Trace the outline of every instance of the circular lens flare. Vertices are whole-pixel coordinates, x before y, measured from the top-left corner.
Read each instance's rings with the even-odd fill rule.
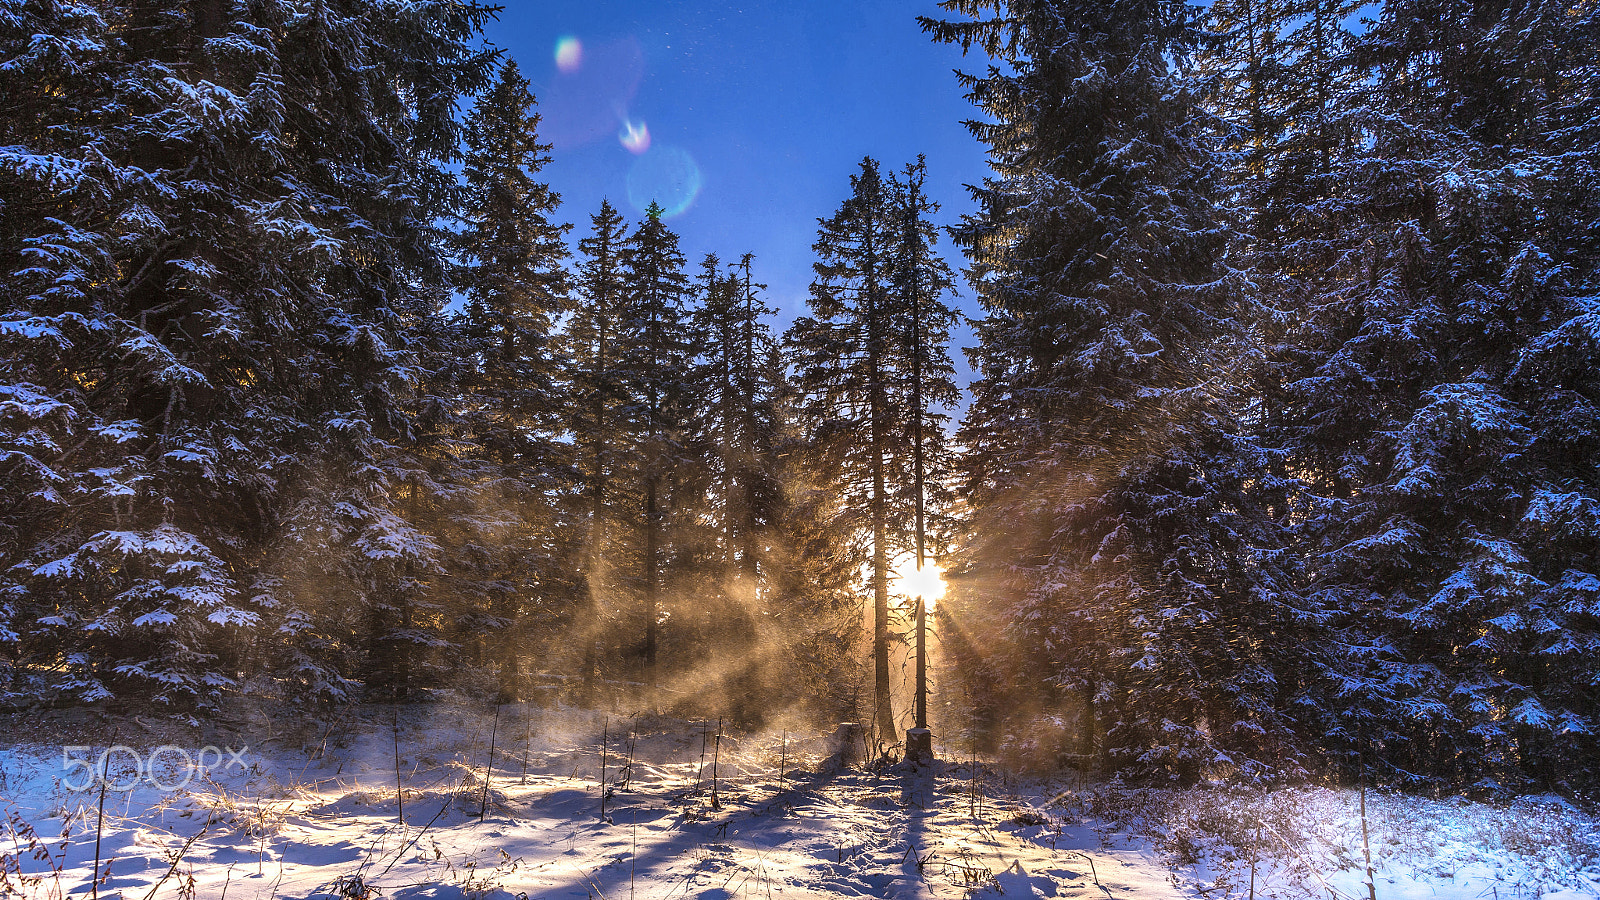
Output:
[[[702,187],[701,172],[692,157],[685,150],[670,146],[658,146],[635,160],[626,177],[627,196],[631,205],[639,212],[644,213],[653,201],[664,209],[664,217],[671,218],[682,214],[692,206]]]
[[[638,155],[644,154],[651,146],[651,137],[647,124],[643,122],[636,123],[624,118],[623,130],[617,135],[620,143],[633,154]]]
[[[554,54],[556,64],[559,71],[564,74],[573,74],[581,67],[583,58],[583,47],[581,42],[577,37],[569,35],[560,38],[556,44]]]
[[[938,564],[930,560],[925,560],[920,571],[916,567],[915,558],[908,558],[898,565],[890,584],[890,592],[909,598],[921,597],[930,610],[944,596],[946,587],[942,571]]]

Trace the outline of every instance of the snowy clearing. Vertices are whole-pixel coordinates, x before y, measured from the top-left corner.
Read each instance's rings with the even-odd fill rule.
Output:
[[[829,770],[824,735],[723,733],[718,751],[717,724],[505,706],[497,721],[480,706],[365,707],[343,724],[254,730],[247,750],[208,756],[209,768],[172,790],[189,775],[179,750],[164,750],[138,779],[130,753],[112,754],[99,843],[103,897],[585,898],[892,897],[1038,896],[1072,898],[1247,897],[1252,858],[1259,896],[1359,900],[1367,895],[1354,793],[1312,789],[1247,794],[1208,790],[1073,789],[1060,779],[1015,779],[981,764],[945,763],[929,774],[900,768]],[[1373,795],[1368,797],[1378,896],[1385,899],[1600,896],[1600,834],[1593,817],[1557,799],[1530,799],[1511,807]],[[9,890],[40,899],[90,896],[100,789],[72,791],[91,771],[63,766],[62,748],[32,742],[0,754],[0,790],[8,820],[2,850]],[[156,744],[120,739],[148,761]],[[96,761],[110,740],[69,756]],[[492,738],[495,771],[484,790]]]

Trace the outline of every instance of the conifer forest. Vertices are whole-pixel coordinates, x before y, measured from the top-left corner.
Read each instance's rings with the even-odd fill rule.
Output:
[[[1061,856],[1076,823],[1116,822],[1180,874],[1112,884],[1104,836],[1066,869],[1100,865],[1082,896],[1234,897],[1257,894],[1361,900],[1402,896],[1368,819],[1401,822],[1412,803],[1571,817],[1533,845],[1572,864],[1514,889],[1485,876],[1452,896],[1600,896],[1600,519],[1600,5],[1593,0],[961,0],[902,4],[901,33],[960,52],[961,69],[929,75],[965,98],[988,171],[961,196],[939,196],[928,158],[873,158],[832,172],[827,214],[806,222],[809,288],[785,313],[749,245],[689,253],[671,201],[577,207],[549,183],[559,157],[526,56],[484,37],[503,9],[472,0],[0,0],[0,719],[3,888],[38,897],[270,895],[334,897],[745,896],[1078,896],[1043,856],[985,868],[937,843],[942,815],[997,822],[1030,853]],[[141,800],[100,748],[221,743],[220,733],[282,778],[344,752],[375,763],[319,816],[399,818],[365,856],[329,858],[300,887],[282,879],[294,845],[263,807],[176,820],[167,857],[138,870],[139,839],[101,841]],[[746,825],[800,820],[721,812],[766,790],[787,808],[843,785],[889,799],[865,817],[930,815],[874,851],[826,837],[818,870],[714,855]],[[435,841],[569,797],[583,823],[622,842],[546,884],[508,861],[413,874],[458,893],[413,893],[393,873],[451,858]],[[646,797],[698,797],[673,828],[707,828],[695,866],[674,871],[645,853]],[[1360,794],[1340,864],[1317,870],[1310,824],[1272,844],[1273,809],[1335,807]],[[468,788],[404,787],[403,773],[459,750]],[[63,763],[77,744],[99,787],[44,804]],[[237,872],[217,847],[222,821],[242,828]],[[1179,819],[1218,842],[1175,852]],[[1218,790],[1254,798],[1205,819]],[[927,797],[896,779],[921,765]]]

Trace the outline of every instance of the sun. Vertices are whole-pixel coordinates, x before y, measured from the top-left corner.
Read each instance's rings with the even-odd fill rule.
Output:
[[[905,558],[896,568],[895,573],[890,582],[890,592],[910,598],[914,598],[920,595],[930,610],[944,595],[946,587],[942,570],[938,564],[930,560],[925,560],[920,571],[917,570],[914,558]]]

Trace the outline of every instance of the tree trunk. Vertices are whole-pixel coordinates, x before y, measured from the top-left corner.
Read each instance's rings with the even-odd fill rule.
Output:
[[[755,513],[757,502],[757,489],[754,483],[756,475],[752,468],[747,466],[744,473],[745,483],[743,488],[744,500],[744,508],[742,542],[743,546],[740,561],[742,575],[747,585],[747,593],[752,601],[758,599],[759,557],[759,539]]]
[[[500,665],[499,674],[498,703],[519,703],[522,674],[518,649],[516,642],[508,639],[503,641],[500,648]]]
[[[599,592],[602,588],[600,568],[603,557],[605,533],[604,510],[606,480],[605,399],[600,385],[604,376],[608,335],[603,318],[598,329],[594,368],[593,429],[593,463],[590,531],[583,578],[587,607],[587,624],[581,634],[583,645],[581,704],[586,707],[592,706],[594,701],[597,661],[596,643],[600,618]]]
[[[644,629],[643,661],[646,702],[653,707],[657,681],[657,657],[658,643],[657,620],[659,581],[659,565],[658,561],[660,529],[660,512],[658,500],[659,476],[653,470],[647,477],[645,515],[646,519]]]
[[[1091,679],[1087,684],[1083,692],[1083,707],[1078,750],[1080,767],[1086,772],[1091,768],[1094,755],[1095,732],[1097,727],[1095,708],[1095,699],[1097,691],[1096,683]]]
[[[886,493],[884,466],[883,409],[885,402],[881,371],[879,367],[876,319],[878,312],[875,305],[869,313],[869,368],[871,471],[872,486],[871,515],[873,534],[874,657],[876,725],[880,738],[887,738],[896,732],[891,703],[890,678],[888,655],[888,583]]]
[[[743,257],[745,306],[743,319],[744,355],[741,361],[744,368],[740,395],[743,432],[741,454],[744,502],[743,513],[743,550],[741,564],[753,600],[758,598],[757,580],[759,576],[757,524],[757,485],[759,452],[757,447],[756,398],[757,363],[755,345],[757,314],[754,308],[750,269],[751,256],[747,254]]]
[[[925,460],[923,442],[924,436],[923,349],[920,294],[917,268],[923,261],[914,257],[911,288],[912,324],[912,414],[914,485],[915,566],[919,575],[924,564],[925,552]],[[914,724],[917,729],[927,730],[926,627],[926,605],[918,589],[916,620],[916,684]],[[911,191],[910,208],[915,216],[920,202],[920,183],[910,176],[911,170],[908,166],[908,180]],[[931,741],[926,754],[931,759]]]
[[[592,707],[594,703],[597,658],[596,649],[596,636],[593,630],[598,614],[598,603],[595,595],[596,589],[593,571],[584,574],[584,589],[587,597],[588,625],[581,633],[583,644],[582,674],[580,704],[585,707]]]
[[[886,535],[886,525],[884,505],[884,482],[881,459],[877,458],[877,443],[874,439],[875,451],[873,470],[874,494],[872,504],[872,524],[874,540],[873,563],[874,628],[874,656],[876,723],[880,736],[894,735],[895,727],[891,704],[888,653],[888,601]]]

